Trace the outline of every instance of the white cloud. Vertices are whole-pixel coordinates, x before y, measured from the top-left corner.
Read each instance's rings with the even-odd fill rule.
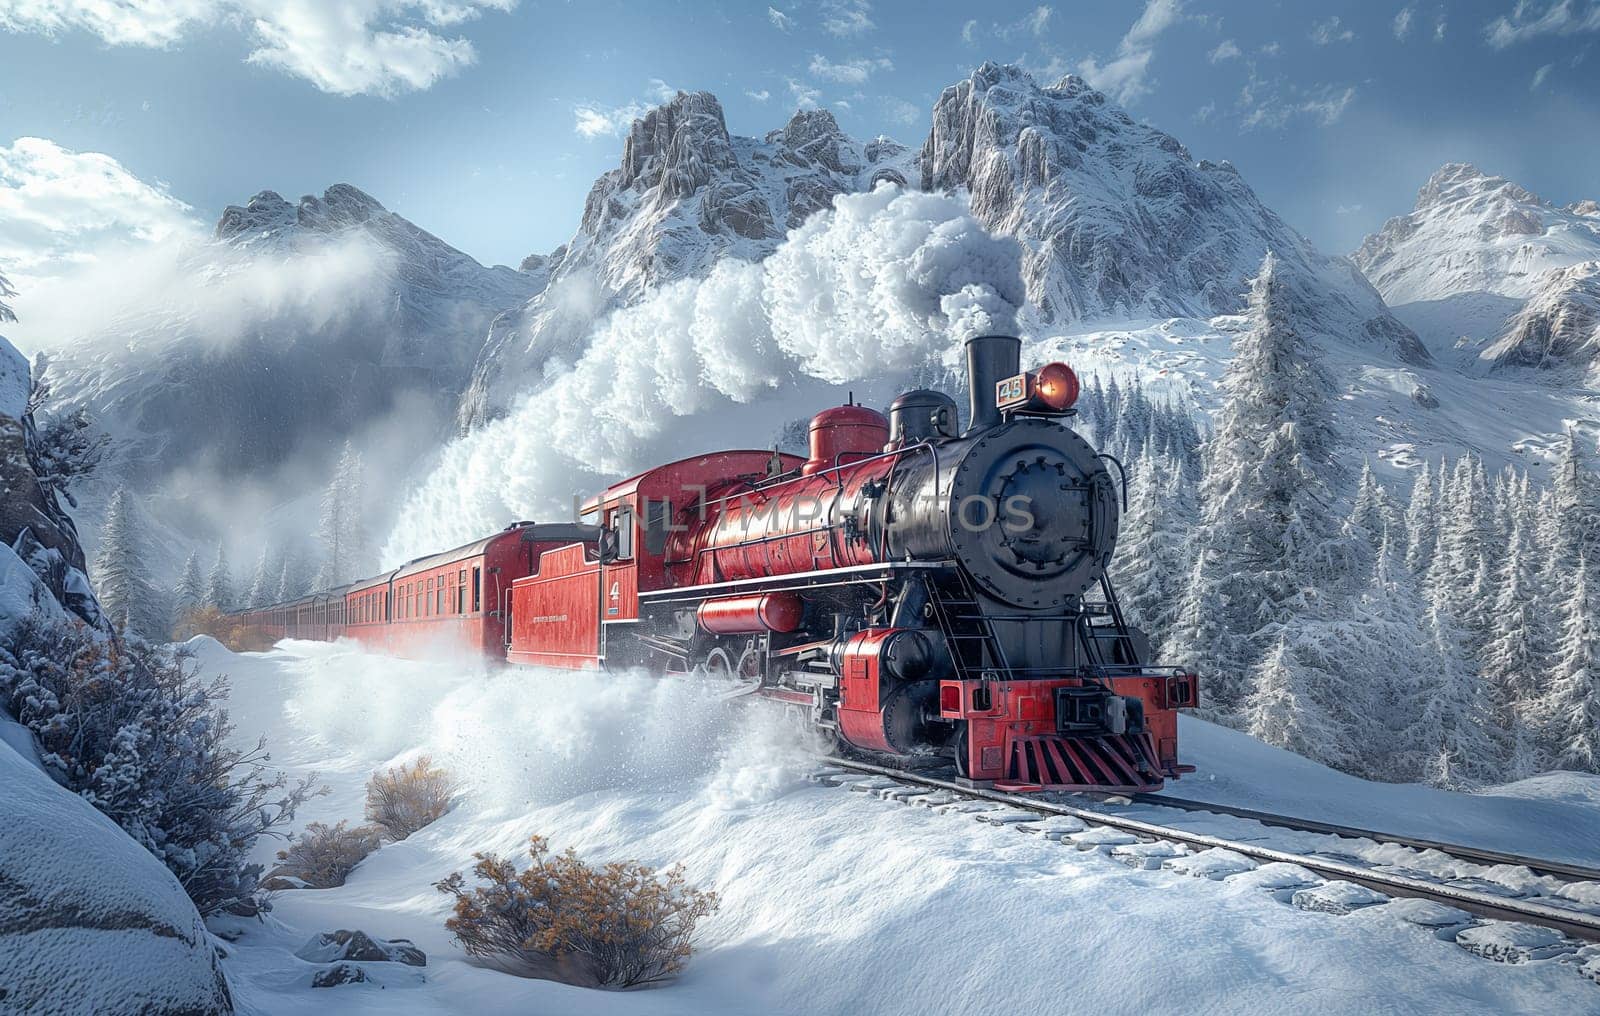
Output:
[[[1346,216],[1356,214],[1362,211],[1363,205],[1359,203],[1348,205],[1339,205],[1335,210],[1337,215],[1342,216]]]
[[[1355,87],[1326,85],[1307,90],[1279,80],[1267,82],[1253,74],[1242,89],[1237,105],[1241,118],[1241,127],[1246,130],[1255,128],[1280,129],[1297,119],[1311,119],[1323,126],[1329,126],[1339,121],[1357,94]]]
[[[767,7],[768,18],[772,25],[781,31],[788,32],[791,28],[793,24],[793,19],[786,14],[772,7]]]
[[[1200,123],[1206,123],[1215,115],[1216,109],[1216,105],[1215,101],[1211,101],[1200,107],[1198,107],[1193,115],[1193,121]]]
[[[836,36],[845,37],[861,35],[877,27],[870,17],[871,5],[867,0],[827,0],[822,6],[824,15],[822,26],[825,31]]]
[[[963,26],[961,34],[962,39],[965,44],[971,45],[975,43],[979,22],[975,19],[970,19]]]
[[[1261,46],[1259,51],[1262,55],[1270,57],[1277,57],[1281,52],[1281,44],[1276,41],[1271,41]]]
[[[925,117],[923,109],[912,103],[896,97],[886,96],[879,100],[890,120],[904,126],[914,126]]]
[[[788,89],[795,104],[798,109],[812,109],[817,107],[821,92],[805,83],[789,77],[786,81]]]
[[[1532,0],[1518,0],[1509,16],[1500,16],[1487,25],[1485,31],[1489,44],[1498,49],[1545,35],[1568,35],[1583,32],[1600,31],[1600,3],[1593,0],[1558,0],[1542,5]]]
[[[1395,39],[1403,41],[1408,38],[1412,30],[1415,12],[1414,7],[1403,7],[1395,16],[1392,22],[1392,31]]]
[[[46,139],[27,136],[0,150],[0,270],[25,292],[32,283],[66,273],[111,251],[136,248],[199,235],[201,228],[187,205],[170,195],[164,186],[145,183],[108,154],[70,151]]]
[[[1545,64],[1538,68],[1533,76],[1530,86],[1530,91],[1537,91],[1554,68],[1554,64]]]
[[[1156,41],[1160,34],[1183,20],[1183,0],[1147,0],[1146,6],[1138,19],[1121,40],[1116,57],[1103,64],[1093,55],[1080,62],[1079,72],[1092,86],[1111,95],[1118,102],[1126,106],[1151,91],[1146,80]]]
[[[848,112],[852,109],[851,103],[847,100],[841,99],[835,101],[833,104],[835,107]]]
[[[1446,38],[1447,20],[1445,13],[1441,10],[1437,16],[1433,38],[1435,42],[1441,42]]]
[[[843,84],[859,85],[865,83],[874,72],[893,70],[893,64],[888,58],[857,58],[836,63],[821,54],[813,54],[808,69],[814,77]]]
[[[608,106],[593,102],[580,103],[573,108],[575,132],[587,139],[609,136],[620,136],[627,133],[635,121],[643,117],[654,107],[668,102],[677,94],[677,90],[659,78],[651,78],[645,90],[647,100],[639,100],[618,106]]]
[[[769,100],[771,94],[769,90],[763,89],[759,90],[746,90],[744,94],[754,101],[763,103]]]
[[[89,31],[109,44],[161,48],[178,45],[191,33],[225,25],[245,28],[254,47],[245,59],[298,77],[331,94],[389,96],[425,88],[475,62],[476,50],[465,37],[449,38],[434,31],[459,25],[487,11],[510,12],[518,0],[0,0],[0,30],[51,35],[73,30]]]
[[[1208,54],[1209,63],[1216,64],[1232,59],[1237,58],[1241,55],[1241,50],[1231,38],[1223,41]]]
[[[1314,24],[1309,37],[1317,46],[1323,46],[1335,43],[1350,42],[1355,39],[1354,31],[1343,25],[1340,17],[1334,16]]]

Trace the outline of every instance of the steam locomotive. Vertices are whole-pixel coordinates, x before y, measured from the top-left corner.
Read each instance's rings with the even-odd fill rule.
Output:
[[[338,589],[237,615],[263,638],[352,638],[379,650],[407,656],[463,647],[514,664],[559,668],[704,672],[735,691],[783,702],[825,748],[889,759],[947,755],[962,780],[1013,790],[1149,791],[1191,769],[1177,760],[1177,710],[1198,704],[1196,674],[1150,663],[1148,639],[1125,620],[1107,574],[1126,492],[1109,471],[1121,464],[1094,449],[1069,426],[1080,383],[1065,363],[1021,371],[1019,338],[985,335],[966,342],[970,411],[962,432],[954,399],[934,390],[907,391],[882,414],[855,404],[826,409],[810,420],[808,457],[756,450],[714,452],[656,467],[590,497],[573,523],[517,523],[492,536]]]

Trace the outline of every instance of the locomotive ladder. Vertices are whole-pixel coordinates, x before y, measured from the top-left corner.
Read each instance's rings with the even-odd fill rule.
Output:
[[[935,584],[929,583],[929,597],[937,623],[950,646],[952,659],[957,678],[963,680],[982,679],[991,675],[1001,680],[1010,680],[1013,675],[1001,644],[996,636],[992,625],[966,575],[957,569],[957,588],[953,595],[945,595]],[[975,664],[967,658],[974,647],[976,651]]]

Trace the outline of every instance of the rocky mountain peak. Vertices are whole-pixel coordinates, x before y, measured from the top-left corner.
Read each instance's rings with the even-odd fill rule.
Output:
[[[1024,277],[1030,302],[1047,325],[1063,325],[1100,318],[1208,317],[1239,312],[1248,285],[1268,251],[1274,252],[1286,277],[1306,292],[1321,291],[1334,328],[1414,363],[1429,359],[1414,335],[1390,315],[1380,299],[1348,263],[1324,257],[1261,202],[1232,166],[1194,161],[1179,140],[1131,116],[1072,74],[1045,89],[1020,67],[984,63],[966,79],[942,91],[919,157],[923,189],[968,190],[973,212],[990,231],[1016,237],[1024,247]]]
[[[708,181],[715,170],[728,170],[736,165],[720,102],[709,91],[680,92],[673,99],[653,109],[634,123],[625,142],[622,160],[620,185],[625,188],[644,189],[659,187],[667,196],[683,198]]]
[[[1418,193],[1415,209],[1419,211],[1430,207],[1477,201],[1498,200],[1541,206],[1545,204],[1539,197],[1502,177],[1489,174],[1470,163],[1448,163],[1433,173]]]
[[[1352,258],[1392,306],[1449,300],[1474,293],[1519,300],[1532,297],[1549,271],[1600,256],[1600,219],[1573,208],[1559,208],[1516,183],[1467,163],[1449,163],[1432,174],[1419,192],[1413,211],[1389,219],[1379,231],[1367,237]],[[1468,334],[1497,322],[1468,322],[1453,319],[1450,323],[1456,330],[1471,324]]]

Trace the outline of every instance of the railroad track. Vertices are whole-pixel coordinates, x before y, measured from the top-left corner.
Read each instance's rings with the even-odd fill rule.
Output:
[[[1207,812],[1311,834],[1358,837],[1418,850],[1432,850],[1473,865],[1516,865],[1563,884],[1596,883],[1592,899],[1519,898],[1515,889],[1486,878],[1451,878],[1413,869],[1383,870],[1340,858],[1269,845],[1260,838],[1222,836],[1036,796],[962,785],[949,773],[906,770],[828,756],[813,779],[907,801],[970,811],[962,802],[995,806],[987,813],[975,810],[974,818],[1065,838],[1084,849],[1098,849],[1133,867],[1166,868],[1220,880],[1268,865],[1293,866],[1273,869],[1284,883],[1281,888],[1297,907],[1343,914],[1399,897],[1432,903],[1406,919],[1439,933],[1451,932],[1458,944],[1485,957],[1509,963],[1560,957],[1577,963],[1583,975],[1600,983],[1600,944],[1600,921],[1600,871],[1582,866],[1181,799],[1136,794],[1138,804]],[[1302,880],[1299,889],[1291,883],[1300,870],[1326,881],[1319,886]],[[1510,924],[1490,926],[1473,918]]]

